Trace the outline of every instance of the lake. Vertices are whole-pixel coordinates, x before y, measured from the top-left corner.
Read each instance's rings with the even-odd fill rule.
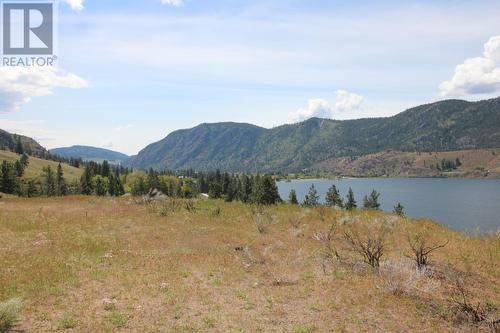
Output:
[[[362,207],[364,196],[368,194],[374,189],[381,194],[379,200],[384,211],[391,212],[398,201],[404,206],[407,216],[414,218],[431,218],[456,230],[472,233],[486,233],[495,232],[500,229],[500,180],[428,178],[346,178],[337,180],[297,180],[289,182],[282,181],[278,183],[279,193],[284,200],[288,200],[288,196],[291,189],[295,189],[300,203],[304,200],[310,186],[314,184],[323,203],[328,189],[332,184],[336,185],[345,200],[349,187],[353,188],[358,207]]]

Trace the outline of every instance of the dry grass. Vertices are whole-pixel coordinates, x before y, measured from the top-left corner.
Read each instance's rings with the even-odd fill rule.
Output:
[[[264,210],[269,220],[264,234],[256,228],[255,209],[241,204],[216,201],[200,201],[171,211],[160,204],[136,204],[133,199],[120,199],[85,197],[67,197],[50,199],[4,199],[0,205],[0,302],[16,297],[24,300],[18,328],[31,332],[67,331],[72,332],[356,332],[420,331],[439,332],[469,330],[472,324],[456,321],[452,310],[453,282],[458,275],[466,280],[471,303],[482,303],[492,319],[498,316],[500,297],[500,238],[479,239],[453,232],[432,222],[406,220],[376,212],[355,212],[351,214],[342,211],[310,209],[281,205]],[[350,251],[341,236],[347,229],[361,232],[371,225],[382,223],[388,227],[387,246],[379,272],[369,268],[358,254]],[[434,253],[432,265],[424,275],[414,275],[412,268],[393,266],[401,261],[407,248],[407,236],[424,229],[439,239],[448,239],[450,244]],[[340,260],[332,259],[327,270],[322,269],[326,241],[317,236],[328,234],[335,220],[338,229],[328,242],[339,252]],[[432,292],[420,290],[429,283],[433,286]],[[488,325],[482,325],[477,329],[489,331]]]

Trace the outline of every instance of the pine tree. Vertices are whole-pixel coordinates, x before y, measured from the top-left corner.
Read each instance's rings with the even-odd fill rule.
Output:
[[[158,175],[151,167],[150,169],[147,176],[146,183],[146,190],[157,189],[159,188],[159,180]]]
[[[82,194],[87,195],[91,195],[93,192],[93,186],[92,181],[93,175],[91,167],[91,165],[87,165],[85,168],[80,180],[81,186],[81,190]]]
[[[257,175],[254,180],[253,184],[252,195],[252,202],[258,204],[266,205],[270,205],[275,204],[281,201],[275,181],[270,175],[261,176]]]
[[[20,159],[20,162],[23,166],[25,169],[29,164],[29,159],[28,155],[24,154],[23,154]]]
[[[20,160],[19,160],[15,162],[14,165],[15,172],[17,177],[21,178],[24,174],[24,167],[22,163],[21,164]]]
[[[404,211],[404,206],[400,203],[398,203],[394,208],[393,213],[401,217],[405,217],[406,215]]]
[[[294,205],[298,205],[298,201],[297,196],[295,189],[292,189],[290,192],[289,196],[289,200],[290,204]]]
[[[251,201],[252,200],[252,196],[253,180],[252,178],[244,174],[241,189],[240,200],[245,203],[247,203]]]
[[[107,194],[108,186],[107,182],[107,178],[102,177],[101,175],[96,175],[98,176],[93,177],[92,183],[95,190],[95,194],[98,196],[104,196]]]
[[[369,209],[379,210],[380,208],[380,204],[378,200],[379,200],[380,195],[377,191],[373,190],[369,196],[365,196],[363,200],[364,202],[364,208]]]
[[[26,196],[30,198],[36,196],[38,193],[38,191],[35,184],[34,180],[29,180],[27,183],[26,192]]]
[[[315,207],[319,205],[319,197],[316,189],[315,188],[314,184],[312,184],[307,195],[306,195],[303,205],[307,207]]]
[[[264,196],[261,198],[261,202],[260,203],[267,205],[273,205],[280,202],[281,200],[277,186],[275,181],[270,175],[266,175],[261,179],[263,192]]]
[[[59,163],[57,168],[56,179],[56,191],[58,196],[63,196],[67,195],[67,186],[64,178],[64,174],[63,169],[61,163]]]
[[[15,169],[13,164],[8,162],[5,159],[2,163],[1,170],[0,188],[0,192],[11,194],[15,193],[18,186],[17,181]]]
[[[357,203],[356,203],[352,189],[353,188],[349,188],[348,194],[347,197],[347,201],[345,204],[345,208],[348,210],[352,210],[356,208],[357,207]]]
[[[110,168],[109,164],[107,160],[104,160],[101,167],[101,175],[104,177],[108,177],[110,173]]]
[[[18,155],[22,155],[24,154],[24,150],[22,142],[20,137],[18,135],[17,137],[15,149],[15,153],[20,154]]]
[[[54,196],[57,194],[56,185],[56,181],[53,170],[52,170],[51,166],[48,166],[43,168],[44,185],[44,194],[50,197],[50,196]]]
[[[326,204],[332,207],[338,206],[338,207],[342,208],[343,204],[343,203],[338,190],[336,186],[332,185],[329,189],[326,196]]]

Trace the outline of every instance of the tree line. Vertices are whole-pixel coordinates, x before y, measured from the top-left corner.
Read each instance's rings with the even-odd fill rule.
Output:
[[[354,210],[359,206],[355,198],[352,188],[349,189],[345,199],[341,197],[340,193],[336,185],[332,185],[328,190],[325,197],[325,205],[334,208],[344,209],[350,211]],[[381,205],[379,199],[381,194],[374,190],[369,195],[365,195],[363,199],[363,208],[365,209],[380,210]],[[316,207],[321,205],[320,198],[314,184],[312,184],[309,189],[302,204],[305,207]],[[289,203],[293,205],[299,205],[296,192],[293,188],[289,194]],[[399,203],[394,208],[393,213],[394,213],[400,216],[405,216],[404,210],[404,206]]]
[[[13,163],[3,160],[0,170],[0,192],[28,197],[41,196],[62,196],[70,194],[76,194],[106,196],[121,196],[128,192],[134,195],[146,195],[153,189],[157,190],[170,197],[192,198],[202,193],[208,194],[211,198],[222,199],[229,202],[234,201],[267,205],[281,202],[275,179],[270,175],[259,175],[223,173],[219,171],[211,172],[197,172],[193,170],[188,170],[179,172],[167,170],[161,172],[151,169],[147,172],[129,170],[120,166],[111,165],[106,160],[102,163],[92,162],[81,162],[84,169],[79,181],[67,182],[64,175],[64,171],[61,163],[55,168],[48,166],[44,167],[41,176],[36,180],[27,180],[23,178],[24,172],[29,163],[29,155],[23,154],[19,160]]]

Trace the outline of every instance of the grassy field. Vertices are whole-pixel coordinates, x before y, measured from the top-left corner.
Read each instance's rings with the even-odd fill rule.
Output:
[[[51,161],[29,156],[29,164],[25,172],[24,178],[29,179],[35,179],[39,178],[42,173],[43,168],[50,165],[54,171],[57,170],[58,162]],[[72,182],[76,180],[79,180],[83,172],[83,170],[63,163],[62,166],[63,166],[64,176],[67,182]],[[12,152],[0,150],[0,161],[6,160],[10,162],[14,162],[20,158],[20,155]]]
[[[415,221],[377,212],[361,211],[351,213],[324,208],[308,209],[283,205],[260,209],[242,204],[213,201],[172,201],[155,204],[144,204],[133,198],[66,197],[68,198],[2,199],[0,207],[0,302],[16,297],[24,300],[17,329],[33,332],[67,331],[72,332],[409,332],[490,331],[487,322],[500,318],[500,240],[498,236],[475,238],[451,231],[431,221]],[[346,241],[344,233],[358,234],[361,238],[377,235],[386,231],[386,248],[379,270],[371,269]],[[404,254],[410,254],[407,236],[427,231],[430,243],[450,242],[434,252],[426,273],[418,273]],[[468,292],[465,300],[488,318],[475,327],[468,312],[460,307],[460,285]]]

